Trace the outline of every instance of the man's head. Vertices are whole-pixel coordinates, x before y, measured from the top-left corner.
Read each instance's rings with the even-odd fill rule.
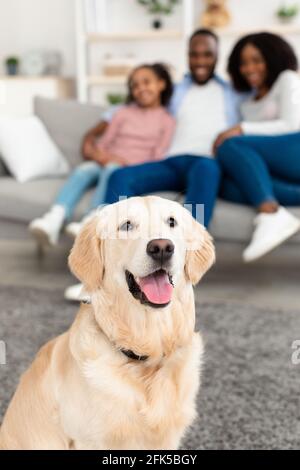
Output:
[[[218,56],[218,37],[212,31],[205,29],[199,29],[192,34],[189,44],[189,65],[191,74],[193,79],[197,84],[202,85],[208,82],[213,76]]]

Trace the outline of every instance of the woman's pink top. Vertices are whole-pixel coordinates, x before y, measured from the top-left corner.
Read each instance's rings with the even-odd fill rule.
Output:
[[[135,105],[127,105],[117,111],[104,134],[99,141],[98,146],[102,149],[115,157],[120,158],[120,164],[125,165],[132,165],[150,161],[158,160],[164,157],[170,145],[175,128],[175,120],[167,111],[164,107],[160,107],[148,109],[144,109]]]

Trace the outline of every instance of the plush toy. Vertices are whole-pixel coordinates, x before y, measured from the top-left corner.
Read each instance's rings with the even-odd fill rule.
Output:
[[[201,20],[201,25],[208,28],[215,27],[223,27],[227,26],[231,19],[230,14],[226,6],[226,0],[205,0],[206,6],[205,10],[202,15]]]

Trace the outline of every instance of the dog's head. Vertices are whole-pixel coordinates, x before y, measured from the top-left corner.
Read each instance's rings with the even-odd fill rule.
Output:
[[[142,198],[132,198],[106,207],[85,224],[77,238],[69,258],[69,264],[72,271],[84,285],[87,292],[92,293],[105,286],[109,285],[111,290],[121,292],[134,298],[134,302],[138,302],[152,308],[163,308],[171,303],[174,289],[182,282],[196,284],[210,267],[214,261],[214,248],[211,238],[203,226],[196,222],[188,211],[175,202],[152,196]]]

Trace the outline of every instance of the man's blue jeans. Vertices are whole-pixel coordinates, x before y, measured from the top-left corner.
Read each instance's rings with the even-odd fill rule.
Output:
[[[87,191],[95,186],[95,190],[90,203],[87,213],[97,208],[103,201],[106,192],[107,182],[110,176],[115,169],[119,168],[119,166],[115,164],[111,164],[104,167],[97,163],[92,161],[88,162],[85,162],[80,165],[73,171],[55,199],[55,204],[63,206],[65,210],[67,220],[71,219],[76,206]]]
[[[109,179],[104,203],[110,204],[118,201],[121,196],[130,197],[160,191],[167,191],[186,192],[186,199],[185,203],[189,206],[193,216],[198,219],[197,214],[197,206],[204,205],[204,224],[208,227],[219,188],[220,176],[220,172],[218,164],[214,159],[189,155],[182,155],[174,157],[170,157],[164,160],[119,169],[114,172]]]
[[[239,203],[251,205],[257,207],[267,201],[277,201],[284,206],[300,206],[300,132],[276,136],[244,136],[234,137],[225,141],[219,148],[217,154],[217,159],[223,171],[223,180],[221,190],[221,196],[225,199]]]

